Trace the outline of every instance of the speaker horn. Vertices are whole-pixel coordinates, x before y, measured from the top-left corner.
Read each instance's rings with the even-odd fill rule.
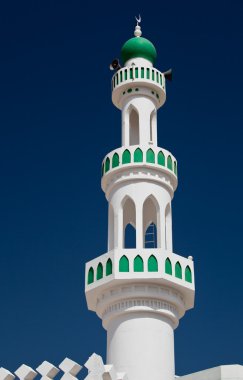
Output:
[[[171,69],[167,70],[167,71],[163,73],[165,78],[170,81],[172,81],[172,69]]]
[[[109,65],[110,70],[118,70],[122,67],[121,66],[118,59],[114,59],[110,65],[110,67]]]

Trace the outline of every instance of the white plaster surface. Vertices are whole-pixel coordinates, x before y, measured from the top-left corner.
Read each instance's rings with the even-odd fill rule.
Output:
[[[243,366],[235,364],[236,365],[224,365],[207,369],[197,372],[183,376],[178,377],[181,380],[243,380]]]

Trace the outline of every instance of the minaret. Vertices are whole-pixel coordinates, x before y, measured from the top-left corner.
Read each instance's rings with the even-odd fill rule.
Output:
[[[86,264],[85,288],[88,308],[96,313],[102,320],[103,327],[107,330],[107,364],[113,364],[117,372],[126,373],[128,380],[174,380],[175,375],[174,354],[174,329],[178,326],[179,320],[194,304],[194,273],[192,257],[185,258],[173,253],[172,240],[172,221],[171,204],[177,185],[177,162],[171,152],[157,146],[157,111],[164,103],[166,98],[165,75],[153,66],[156,58],[156,50],[153,44],[141,36],[142,32],[138,22],[133,37],[123,45],[121,53],[124,67],[118,69],[112,79],[112,102],[122,112],[122,146],[107,154],[102,163],[102,177],[101,184],[109,205],[108,232],[108,252]],[[132,238],[128,247],[128,234],[134,234],[133,248],[131,248]]]

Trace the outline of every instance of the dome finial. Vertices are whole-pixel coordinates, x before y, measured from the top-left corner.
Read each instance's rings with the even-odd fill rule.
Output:
[[[142,34],[141,28],[139,24],[140,24],[142,20],[140,14],[138,18],[135,16],[135,18],[137,22],[137,24],[135,28],[134,34],[136,37],[140,37]]]

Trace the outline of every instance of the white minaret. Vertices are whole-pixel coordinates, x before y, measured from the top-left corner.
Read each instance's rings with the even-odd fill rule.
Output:
[[[102,188],[105,193],[109,206],[108,237],[108,252],[87,263],[85,291],[89,310],[94,310],[102,320],[103,326],[107,331],[107,364],[113,364],[118,372],[126,373],[129,380],[174,380],[175,375],[174,352],[174,331],[185,311],[192,308],[194,303],[194,273],[192,257],[186,258],[173,253],[172,240],[172,225],[171,204],[177,185],[177,162],[174,156],[166,150],[157,146],[157,110],[164,104],[166,96],[165,87],[165,75],[153,67],[157,52],[153,44],[141,36],[141,29],[138,22],[133,37],[123,45],[121,54],[124,66],[115,73],[112,79],[112,102],[122,113],[122,147],[110,152],[104,159],[102,165]],[[134,236],[133,248],[127,247],[129,230]]]

